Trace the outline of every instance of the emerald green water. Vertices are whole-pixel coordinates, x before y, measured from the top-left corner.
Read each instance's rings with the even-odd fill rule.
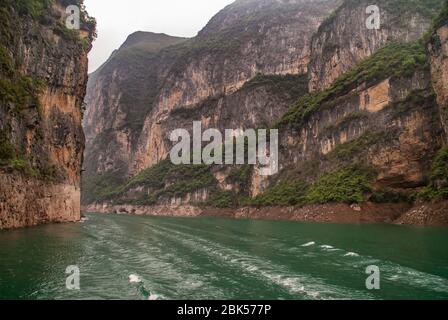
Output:
[[[88,214],[89,221],[81,223],[41,226],[34,228],[0,232],[0,299],[216,299],[448,299],[448,228],[416,228],[386,225],[343,225],[261,221],[243,221],[209,218],[181,219]],[[70,265],[77,265],[80,270],[80,291],[67,290],[65,268]],[[367,265],[377,265],[380,269],[380,290],[367,290],[365,285]],[[129,275],[135,275],[141,282],[130,282]]]

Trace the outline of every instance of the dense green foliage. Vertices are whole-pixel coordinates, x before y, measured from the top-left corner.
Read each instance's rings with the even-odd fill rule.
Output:
[[[211,196],[207,202],[200,204],[207,206],[217,208],[228,208],[237,207],[240,203],[238,200],[238,196],[235,192],[229,191],[218,191],[211,195]]]
[[[438,16],[434,19],[434,24],[433,22],[434,29],[437,29],[443,26],[444,25],[448,25],[448,1],[446,0],[444,5],[443,8]]]
[[[308,187],[305,183],[301,182],[284,182],[271,187],[263,193],[257,196],[249,202],[254,206],[285,206],[303,204],[306,202],[306,194]]]
[[[419,196],[424,199],[430,200],[435,199],[448,198],[448,147],[444,147],[439,151],[434,160],[432,166],[430,180],[429,185],[421,192]]]
[[[146,169],[142,171],[137,175],[131,178],[125,185],[124,189],[130,189],[137,186],[143,186],[148,187],[154,189],[163,188],[164,184],[164,180],[170,170],[174,166],[169,160],[165,160],[160,162],[156,165],[150,168]]]
[[[341,169],[337,171],[326,174],[319,178],[310,188],[307,192],[305,198],[307,203],[325,203],[329,202],[358,203],[365,200],[365,195],[371,191],[371,187],[370,185],[375,175],[374,169],[357,165],[353,165]]]
[[[170,183],[164,190],[160,191],[159,195],[170,196],[183,196],[190,192],[192,192],[206,188],[216,186],[216,180],[211,171],[209,165],[176,165],[170,169],[166,177]]]
[[[350,165],[338,170],[323,174],[313,183],[309,185],[302,181],[292,182],[284,181],[272,186],[262,194],[249,201],[250,205],[259,206],[276,206],[299,205],[333,202],[340,203],[356,203],[361,202],[367,199],[367,195],[372,192],[371,183],[375,175],[375,172],[372,168],[360,165]]]
[[[391,77],[411,76],[416,70],[428,68],[428,61],[424,45],[420,42],[406,44],[398,43],[392,43],[381,49],[371,56],[354,67],[349,71],[338,78],[329,89],[312,94],[308,94],[302,97],[287,111],[278,124],[278,126],[289,125],[296,127],[302,126],[309,118],[313,114],[326,103],[331,103],[334,98],[348,93],[362,82],[372,84],[381,80]]]
[[[207,188],[215,189],[217,182],[210,169],[210,166],[204,165],[174,165],[168,160],[164,160],[125,181],[120,178],[123,174],[119,172],[110,172],[84,179],[83,186],[85,196],[82,203],[89,203],[107,200],[121,199],[122,202],[127,197],[126,193],[143,186],[146,191],[140,193],[137,200],[124,201],[127,203],[140,204],[154,204],[159,198],[180,197],[192,192]]]
[[[249,165],[245,164],[247,165],[236,166],[232,168],[229,174],[226,179],[226,183],[236,184],[241,188],[244,193],[246,193],[250,182],[250,180],[252,173],[253,166]]]

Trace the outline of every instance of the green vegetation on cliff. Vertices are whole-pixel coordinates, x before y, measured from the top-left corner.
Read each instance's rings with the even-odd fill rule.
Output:
[[[257,206],[276,206],[299,205],[333,202],[340,203],[358,203],[367,200],[367,195],[372,192],[371,183],[375,177],[375,172],[372,168],[357,164],[350,165],[338,170],[326,173],[321,176],[312,184],[307,184],[301,181],[293,182],[284,181],[271,187],[262,194],[249,201],[250,205]]]
[[[217,182],[210,169],[210,166],[206,165],[176,165],[170,169],[166,177],[169,183],[165,188],[158,193],[159,196],[180,197],[192,192],[215,186]]]
[[[420,193],[420,197],[424,199],[430,200],[437,199],[448,199],[448,147],[443,147],[437,154],[433,162],[431,172],[430,181],[428,186]]]
[[[250,200],[249,204],[253,206],[287,206],[303,204],[306,202],[306,193],[308,189],[308,185],[302,182],[283,182],[273,186],[268,189],[263,193]]]
[[[207,201],[198,204],[200,205],[207,206],[215,208],[234,208],[239,206],[240,205],[239,198],[238,194],[236,192],[232,191],[218,191],[213,193]]]
[[[246,165],[237,166],[233,167],[226,179],[227,183],[236,183],[243,187],[248,186],[252,172],[253,167],[250,165],[244,164]]]
[[[36,110],[39,115],[39,103],[38,96],[44,85],[43,81],[32,75],[24,75],[19,72],[20,62],[8,48],[12,47],[14,37],[13,33],[16,32],[14,22],[7,7],[1,6],[0,10],[0,108],[5,118],[0,119],[0,167],[4,169],[18,171],[31,176],[36,176],[40,173],[34,169],[27,158],[22,146],[11,143],[11,127],[6,121],[6,116],[12,116],[20,119],[24,117],[24,111],[28,109]],[[19,1],[14,4],[25,10],[26,8],[31,9],[38,5],[32,1]]]
[[[444,25],[448,25],[448,1],[446,0],[444,5],[443,8],[440,13],[435,19],[433,25],[434,25],[434,29],[437,29],[443,26]]]
[[[45,8],[46,10],[52,2],[54,0],[4,0],[6,5],[12,6],[16,8],[21,15],[30,15],[34,18],[40,17],[44,12]]]
[[[210,166],[204,165],[174,165],[168,160],[164,160],[149,168],[144,170],[124,182],[121,178],[122,174],[118,172],[110,172],[84,179],[83,184],[83,203],[88,203],[117,200],[121,202],[136,204],[144,204],[149,205],[154,204],[157,200],[185,196],[186,194],[209,188],[215,190],[217,182],[210,169]],[[128,197],[128,193],[133,194]]]
[[[332,99],[342,95],[347,94],[353,89],[365,82],[369,85],[380,81],[389,77],[395,77],[410,76],[417,70],[425,69],[429,67],[426,50],[422,42],[416,42],[414,43],[392,43],[381,49],[371,56],[354,67],[349,71],[338,78],[329,89],[312,94],[308,94],[300,98],[285,114],[279,121],[278,126],[289,125],[297,128],[301,126],[321,107],[327,103],[331,103]]]
[[[111,199],[117,195],[117,188],[122,185],[123,181],[120,177],[121,175],[116,172],[107,172],[89,177],[84,177],[82,181],[82,187],[83,191],[82,196],[82,203],[89,203],[99,202]]]
[[[50,179],[53,179],[55,172],[52,176],[48,168],[43,168],[39,170],[33,167],[23,151],[18,149],[11,141],[11,138],[8,133],[4,130],[0,130],[0,169],[8,171],[14,171],[19,172],[28,176]]]
[[[22,110],[29,107],[39,107],[38,96],[44,86],[44,82],[36,77],[27,75],[22,75],[17,71],[17,67],[11,57],[9,53],[4,46],[0,44],[0,101],[1,105],[9,107],[11,111],[20,116]]]
[[[333,172],[328,173],[319,178],[310,188],[307,192],[305,198],[307,203],[325,203],[329,202],[346,203],[358,203],[363,201],[366,199],[365,195],[372,191],[370,184],[375,176],[375,171],[371,168],[358,165],[352,165]]]

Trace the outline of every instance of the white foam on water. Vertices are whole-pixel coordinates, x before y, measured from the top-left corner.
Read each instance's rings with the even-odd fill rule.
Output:
[[[132,283],[138,283],[142,282],[142,281],[138,275],[132,274],[130,275],[129,276],[129,282]]]
[[[200,237],[194,237],[189,234],[182,232],[171,230],[168,237],[177,237],[181,240],[183,244],[187,245],[194,250],[198,250],[207,255],[217,258],[222,262],[236,268],[252,277],[255,277],[263,281],[267,281],[280,287],[293,295],[300,295],[308,299],[343,299],[348,297],[356,299],[367,299],[371,298],[371,294],[327,283],[321,279],[309,275],[289,271],[282,266],[238,250],[223,246],[217,243],[211,242]],[[306,245],[311,246],[316,243],[311,242]],[[164,230],[163,226],[158,229]]]
[[[448,293],[448,280],[436,275],[424,272],[419,271],[411,268],[399,265],[394,263],[389,262],[384,264],[379,269],[387,275],[389,275],[387,279],[397,282],[403,283],[407,285],[425,289],[444,293]]]
[[[328,252],[332,252],[341,251],[341,249],[333,247],[334,246],[328,245],[323,245],[319,246],[323,251]]]
[[[345,254],[344,257],[359,257],[359,254],[358,254],[354,252],[349,252]]]
[[[388,280],[395,281],[399,279],[399,276],[398,275],[394,275],[392,276],[387,278]]]
[[[315,242],[311,241],[311,242],[306,243],[301,246],[303,247],[309,247],[315,245]]]
[[[248,266],[246,269],[247,271],[252,272],[259,270],[258,269],[258,267],[254,266]]]

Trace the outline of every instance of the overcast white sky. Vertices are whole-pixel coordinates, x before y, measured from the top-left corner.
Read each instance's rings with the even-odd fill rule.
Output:
[[[97,19],[98,38],[95,42],[92,50],[90,54],[89,72],[93,72],[97,68],[109,57],[111,53],[121,45],[126,39],[128,35],[136,31],[149,31],[159,33],[164,33],[175,36],[192,37],[196,35],[216,13],[235,0],[120,0],[85,0],[85,4],[90,15]]]

